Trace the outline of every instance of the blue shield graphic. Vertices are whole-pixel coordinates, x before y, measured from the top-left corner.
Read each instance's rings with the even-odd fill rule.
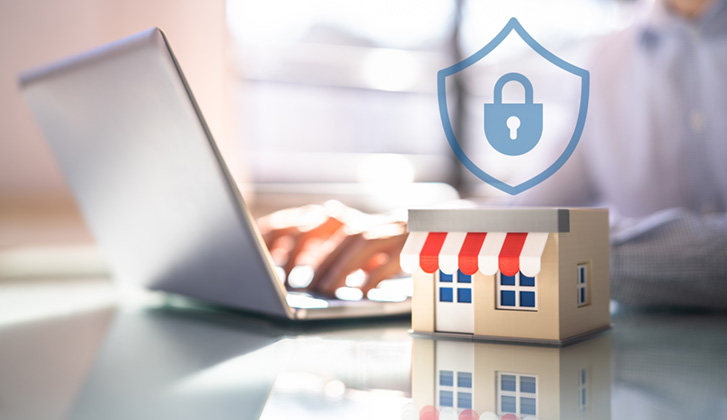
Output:
[[[589,97],[589,72],[567,62],[551,53],[532,38],[515,18],[511,18],[497,36],[481,49],[464,60],[438,72],[438,99],[440,115],[445,133],[449,144],[456,156],[469,171],[492,186],[512,195],[518,194],[537,185],[552,175],[563,166],[575,149],[580,139],[585,123]],[[510,185],[496,178],[475,164],[465,153],[455,135],[449,116],[446,91],[447,77],[455,74],[466,69],[479,61],[501,44],[513,30],[523,41],[539,55],[563,70],[579,77],[581,81],[581,94],[579,108],[579,113],[571,139],[560,156],[543,171],[529,179],[517,185]]]

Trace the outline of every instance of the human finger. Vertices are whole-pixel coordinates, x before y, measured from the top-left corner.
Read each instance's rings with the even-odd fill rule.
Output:
[[[273,229],[265,231],[260,231],[266,246],[269,250],[273,250],[274,247],[280,243],[283,238],[296,236],[300,234],[300,228],[292,226],[289,227]]]
[[[301,232],[308,230],[323,223],[326,219],[327,215],[323,207],[319,205],[309,205],[301,207],[290,208],[277,211],[258,219],[257,224],[259,230],[268,248],[272,248],[277,240],[286,237],[296,236]]]
[[[315,267],[315,274],[307,289],[311,291],[323,293],[321,285],[328,282],[327,278],[331,276],[334,272],[340,271],[340,265],[345,261],[350,259],[358,253],[362,245],[363,234],[359,233],[355,233],[343,232],[339,242],[328,254],[323,257]]]
[[[346,285],[346,280],[349,275],[360,269],[367,273],[372,271],[386,262],[392,259],[392,253],[396,252],[400,238],[396,237],[384,237],[368,239],[363,233],[350,237],[341,252],[329,255],[327,259],[330,263],[322,270],[318,270],[314,279],[313,287],[317,292],[329,295],[334,295],[337,289]]]
[[[364,284],[359,287],[366,296],[370,290],[378,286],[383,281],[394,277],[398,275],[402,272],[400,265],[400,260],[399,256],[405,240],[401,242],[401,245],[388,251],[388,259],[386,262],[371,270],[367,271],[367,276]]]
[[[284,267],[286,274],[289,274],[294,267],[303,263],[310,265],[316,260],[320,260],[320,253],[327,249],[323,244],[329,240],[344,226],[343,222],[333,217],[329,217],[318,225],[307,230],[308,231],[299,232],[294,239],[292,246],[287,255],[287,260]],[[300,261],[306,259],[310,261]]]

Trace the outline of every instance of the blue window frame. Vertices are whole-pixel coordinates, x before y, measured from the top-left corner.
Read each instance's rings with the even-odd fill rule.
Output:
[[[472,275],[467,275],[458,270],[455,279],[455,275],[445,273],[440,270],[439,273],[439,280],[440,284],[439,289],[439,302],[451,302],[471,304],[472,302]]]
[[[529,376],[521,376],[520,379],[520,390],[521,392],[530,393],[535,393],[536,391],[536,381],[535,377]]]
[[[526,291],[521,291],[520,294],[520,306],[523,307],[530,308],[534,308],[535,306],[535,294],[534,292]]]
[[[508,391],[515,392],[516,390],[516,376],[503,374],[500,381],[501,383],[500,389],[504,391]]]
[[[537,376],[514,373],[503,373],[497,372],[497,378],[498,383],[496,400],[498,404],[498,410],[500,417],[509,412],[516,415],[519,418],[526,416],[537,416]]]
[[[457,377],[457,387],[471,388],[472,386],[472,373],[468,372],[458,372]]]
[[[516,398],[517,397],[504,395],[502,396],[501,397],[501,411],[503,412],[510,413],[514,413],[517,411]]]
[[[472,289],[468,289],[461,288],[457,289],[457,297],[458,295],[457,301],[460,303],[472,303],[471,290]]]
[[[452,391],[440,390],[440,405],[446,407],[453,407],[454,405],[454,400],[453,393]]]
[[[457,278],[458,283],[471,283],[472,281],[472,276],[470,275],[465,274],[458,270],[458,280]]]
[[[535,285],[535,278],[533,277],[525,276],[524,274],[520,273],[520,283],[519,281],[520,286],[534,287]]]
[[[472,407],[472,393],[470,392],[458,392],[457,395],[457,402],[458,408],[463,409],[471,409]]]
[[[579,263],[577,266],[577,279],[576,283],[577,289],[577,306],[580,307],[589,305],[588,296],[588,263]]]
[[[509,286],[513,286],[516,284],[516,280],[515,276],[509,276],[502,274],[500,276],[501,279],[500,284],[502,285]]]
[[[523,397],[520,401],[520,413],[524,415],[536,415],[536,400],[533,398],[527,398]]]
[[[453,371],[448,371],[442,370],[444,371],[440,371],[440,376],[439,374],[440,379],[439,384],[442,386],[453,386],[454,384],[454,375]]]
[[[515,297],[516,297],[515,291],[505,290],[500,292],[501,294],[501,306],[504,306],[513,307],[516,305],[515,301]]]
[[[438,389],[439,403],[441,407],[450,407],[458,409],[472,409],[473,389],[473,377],[471,372],[446,370],[439,370],[439,385]]]
[[[453,302],[453,288],[449,287],[440,287],[440,301],[443,302]]]
[[[508,276],[498,271],[498,278],[496,282],[496,292],[498,300],[496,303],[498,309],[519,310],[537,310],[537,277],[532,277],[519,272],[512,276]]]
[[[585,410],[589,406],[588,395],[588,372],[587,368],[582,368],[579,373],[579,377],[578,381],[579,385],[579,403],[578,405],[579,411]]]

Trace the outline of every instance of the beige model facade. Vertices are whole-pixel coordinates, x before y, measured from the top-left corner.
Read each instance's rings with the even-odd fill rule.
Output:
[[[451,415],[446,418],[500,419],[568,419],[611,420],[611,338],[608,333],[593,339],[562,348],[512,344],[473,342],[419,338],[413,339],[412,360],[412,401],[421,418],[437,418],[430,414],[435,411],[439,418],[444,418],[448,411]],[[471,410],[470,415],[463,414],[464,410]]]
[[[413,275],[412,328],[414,332],[479,339],[532,342],[563,345],[609,327],[609,237],[608,212],[604,209],[464,209],[460,210],[410,210],[408,227],[410,234],[401,255],[402,268]]]

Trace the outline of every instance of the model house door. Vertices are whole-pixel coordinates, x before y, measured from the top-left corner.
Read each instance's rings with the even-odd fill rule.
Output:
[[[436,277],[435,329],[439,332],[445,332],[474,333],[474,306],[472,302],[473,291],[472,290],[472,276],[466,275],[458,271],[453,274],[447,274],[439,270]]]
[[[435,344],[436,363],[435,368],[435,400],[438,410],[443,414],[449,409],[457,414],[466,409],[474,409],[474,345],[468,342],[437,340]]]

